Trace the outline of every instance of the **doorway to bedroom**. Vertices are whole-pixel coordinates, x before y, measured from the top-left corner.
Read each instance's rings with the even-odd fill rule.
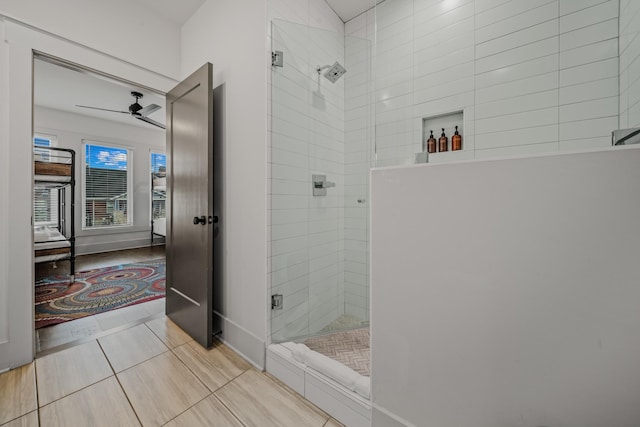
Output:
[[[38,54],[34,60],[34,183],[33,206],[35,278],[34,289],[35,295],[34,322],[36,330],[36,351],[41,354],[63,348],[79,341],[110,333],[162,316],[165,310],[166,161],[164,124],[165,118],[165,96],[151,89],[96,73]]]

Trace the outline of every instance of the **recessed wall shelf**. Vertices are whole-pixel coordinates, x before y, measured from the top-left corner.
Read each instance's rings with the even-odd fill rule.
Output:
[[[448,151],[437,151],[434,153],[429,153],[429,162],[434,162],[452,160],[456,158],[458,153],[465,151],[464,128],[464,112],[462,110],[452,112],[423,118],[422,123],[421,141],[420,145],[421,149],[428,139],[432,130],[437,143],[436,142],[436,149],[439,150],[439,142],[443,127],[448,141],[447,146]],[[458,126],[458,132],[462,137],[462,150],[452,151],[452,136],[454,135],[456,126]]]

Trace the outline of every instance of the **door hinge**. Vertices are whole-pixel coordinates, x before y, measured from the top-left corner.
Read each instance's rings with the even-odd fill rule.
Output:
[[[281,51],[272,51],[272,66],[279,67],[283,67],[283,52]]]
[[[271,296],[271,309],[274,310],[281,310],[283,307],[283,295],[281,294],[275,294]]]

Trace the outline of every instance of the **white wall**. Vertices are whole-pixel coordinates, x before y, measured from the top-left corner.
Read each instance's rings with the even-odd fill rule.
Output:
[[[617,127],[618,101],[618,0],[554,0],[521,0],[507,1],[481,0],[387,0],[377,6],[376,96],[377,156],[379,166],[413,163],[413,153],[421,151],[422,119],[464,109],[463,151],[432,156],[432,161],[491,157],[518,154],[610,146],[610,132]]]
[[[180,53],[180,30],[179,26],[145,7],[142,3],[124,0],[111,0],[107,2],[96,0],[68,0],[52,2],[47,0],[0,0],[0,13],[56,35],[97,50],[172,78],[178,78],[180,71],[179,67]]]
[[[9,254],[9,246],[7,243],[0,244],[0,301],[6,302],[0,307],[2,314],[0,314],[0,343],[5,343],[9,342],[10,313],[6,303],[9,297],[9,265],[10,261]],[[0,150],[5,153],[10,153],[11,147],[10,143],[9,124],[10,119],[9,112],[9,106],[7,102],[0,102]],[[8,197],[10,193],[10,155],[0,156],[0,197]],[[0,235],[4,243],[9,239],[9,203],[2,203],[0,206]],[[0,93],[6,94],[9,93],[10,84],[8,71],[8,67],[4,66],[0,66]],[[9,53],[7,44],[0,42],[0,64],[7,64],[9,61]],[[0,20],[0,33],[4,41],[4,23]],[[4,369],[9,366],[0,365],[0,369]]]
[[[37,106],[34,112],[34,128],[36,132],[57,136],[57,147],[72,149],[76,151],[76,237],[76,248],[77,254],[93,253],[144,246],[150,244],[150,151],[164,153],[166,144],[164,131],[135,126]],[[83,219],[82,214],[82,164],[84,156],[82,144],[83,140],[107,144],[130,149],[132,154],[131,158],[133,199],[133,223],[131,227],[112,230],[82,230]]]
[[[266,77],[264,44],[266,36],[266,5],[264,0],[254,0],[241,2],[208,0],[182,28],[182,47],[181,76],[185,77],[207,61],[213,64],[214,86],[225,84],[225,125],[223,145],[225,171],[224,196],[224,212],[220,218],[224,236],[224,288],[214,304],[216,311],[222,316],[224,340],[259,366],[264,366],[264,351],[267,332],[266,211]]]
[[[640,5],[637,1],[627,0],[620,0],[620,44],[619,48],[620,52],[620,128],[640,127],[640,37],[637,36],[640,32]]]
[[[495,427],[502,426],[635,427],[640,417],[637,398],[640,394],[640,342],[637,337],[640,324],[640,265],[636,260],[640,249],[640,168],[640,149],[634,148],[490,161],[480,161],[375,170],[372,177],[372,358],[374,426],[391,425],[383,421],[390,413],[414,425]]]

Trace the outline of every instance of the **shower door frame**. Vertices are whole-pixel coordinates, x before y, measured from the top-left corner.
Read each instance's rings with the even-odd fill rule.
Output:
[[[279,342],[290,340],[298,341],[304,338],[326,332],[320,327],[310,327],[310,315],[315,307],[311,307],[312,301],[320,299],[313,291],[308,274],[313,272],[311,251],[315,248],[310,239],[314,232],[313,215],[319,216],[333,209],[339,210],[335,231],[335,265],[338,266],[336,287],[338,291],[335,297],[337,317],[345,313],[345,277],[358,275],[344,270],[347,265],[356,265],[358,270],[362,270],[364,294],[360,299],[364,300],[362,311],[364,315],[362,321],[336,330],[348,329],[368,325],[369,307],[369,254],[369,215],[368,210],[369,190],[368,185],[369,175],[368,171],[372,164],[370,146],[366,151],[365,156],[366,172],[362,173],[364,193],[347,197],[345,181],[345,147],[346,124],[344,104],[348,101],[344,99],[346,78],[350,76],[348,70],[345,77],[339,78],[336,87],[330,80],[323,78],[319,71],[324,63],[343,63],[346,46],[344,35],[299,24],[278,20],[272,20],[272,50],[284,52],[282,59],[283,67],[273,66],[271,71],[272,109],[271,143],[270,218],[270,286],[272,296],[284,295],[283,307],[286,311],[293,298],[280,290],[283,286],[277,282],[283,274],[298,280],[300,288],[296,292],[306,292],[306,308],[300,308],[294,313],[298,318],[289,317],[285,320],[277,317],[289,315],[272,309],[270,320],[270,341]],[[280,134],[284,125],[294,128],[304,128],[305,123],[307,135],[304,141],[307,145],[306,158],[302,159],[304,150],[300,150],[298,158],[302,160],[296,166],[306,163],[306,172],[301,172],[300,178],[305,184],[295,183],[297,188],[304,186],[308,189],[307,211],[305,215],[298,212],[297,220],[307,221],[306,244],[290,257],[307,266],[296,267],[287,264],[283,268],[281,261],[282,255],[278,250],[276,241],[283,226],[280,216],[281,212],[278,205],[279,200],[284,198],[279,192],[280,182],[276,182],[282,175],[278,169],[283,161],[278,157],[282,152],[279,138],[287,139]],[[341,92],[342,114],[340,123],[342,138],[339,142],[343,146],[335,152],[341,155],[342,170],[339,177],[321,168],[327,163],[319,161],[314,164],[311,154],[325,149],[313,143],[321,140],[328,127],[322,122],[323,106],[331,107],[336,89]],[[312,58],[308,48],[302,56],[287,50],[290,46],[278,38],[290,28],[281,29],[286,26],[296,27],[303,35],[286,41],[291,45],[304,45],[305,40],[336,36],[336,40],[344,44],[341,57]],[[285,123],[279,115],[287,108],[280,104],[280,92],[279,84],[284,82],[287,67],[296,67],[303,70],[287,80],[287,84],[296,79],[307,84],[306,94],[300,99],[296,111],[298,119]],[[359,258],[364,261],[361,265],[345,260],[345,235],[356,234],[362,235],[363,248]],[[323,189],[329,195],[327,199],[311,197],[313,187],[312,174],[326,174],[326,181],[337,181],[337,186]],[[302,333],[276,333],[288,322],[294,323],[296,320],[307,323],[306,331]],[[361,38],[369,52],[367,65],[369,69],[367,94],[371,95],[371,42]],[[346,223],[355,223],[360,216],[365,223],[363,230],[347,230]],[[365,119],[367,128],[372,124],[372,118],[370,108],[373,104],[369,101],[369,113]],[[350,218],[344,215],[351,208],[359,209],[360,213]],[[367,129],[367,140],[372,141],[373,132]],[[306,273],[308,282],[302,286],[300,282]],[[294,227],[304,231],[304,225],[299,224]],[[321,32],[319,36],[311,37],[315,31]],[[340,201],[330,200],[333,192],[333,198],[340,198]],[[299,294],[294,304],[302,299]],[[314,108],[320,111],[316,118]],[[298,199],[297,203],[304,205],[304,201]],[[293,97],[292,93],[287,93],[286,97]],[[305,64],[300,64],[301,59],[306,60]],[[320,211],[313,212],[314,207]],[[302,242],[304,237],[298,236]],[[293,329],[301,325],[293,325]],[[300,88],[293,86],[295,91]]]

